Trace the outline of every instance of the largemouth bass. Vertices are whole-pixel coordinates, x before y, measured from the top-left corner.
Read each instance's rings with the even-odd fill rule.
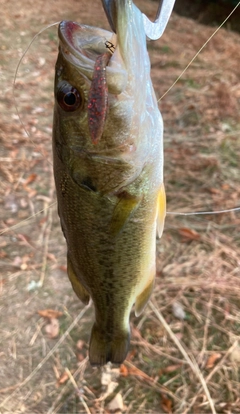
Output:
[[[59,31],[59,53],[56,65],[53,140],[54,172],[61,225],[67,244],[67,271],[74,290],[83,303],[87,304],[91,296],[95,310],[95,321],[90,338],[89,357],[91,365],[103,365],[108,362],[122,363],[128,352],[130,335],[129,320],[131,309],[135,303],[135,314],[140,315],[149,299],[154,286],[156,250],[156,231],[161,236],[166,211],[163,181],[163,125],[150,76],[150,64],[147,49],[142,14],[130,1],[119,0],[114,3],[113,12],[116,34],[100,29],[67,21],[60,22]]]

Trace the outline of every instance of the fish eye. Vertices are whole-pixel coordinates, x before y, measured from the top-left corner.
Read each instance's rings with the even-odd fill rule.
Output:
[[[82,104],[83,100],[80,93],[79,92],[76,88],[71,85],[67,83],[63,83],[60,87],[57,92],[57,99],[58,103],[63,110],[67,112],[72,112],[77,110]]]

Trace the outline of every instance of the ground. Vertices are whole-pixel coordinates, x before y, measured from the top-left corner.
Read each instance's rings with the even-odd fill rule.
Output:
[[[66,19],[76,20],[82,23],[109,28],[99,1],[36,1],[7,2],[0,0],[1,12],[0,72],[2,89],[0,104],[0,177],[0,269],[1,314],[0,319],[0,413],[103,413],[111,412],[140,413],[240,413],[239,365],[240,361],[240,323],[239,212],[189,216],[174,215],[170,212],[215,211],[239,206],[240,199],[239,178],[240,132],[240,35],[221,29],[208,44],[173,88],[164,95],[195,54],[215,30],[174,14],[162,39],[149,43],[153,84],[158,98],[164,96],[159,103],[165,126],[165,182],[169,212],[163,237],[157,243],[157,271],[156,284],[151,303],[140,318],[131,317],[132,334],[131,349],[127,360],[120,370],[108,368],[104,371],[89,366],[87,355],[89,334],[93,319],[93,309],[84,308],[72,291],[66,272],[66,247],[57,215],[55,190],[52,175],[51,135],[52,121],[54,64],[57,56],[57,36],[56,27],[49,29],[36,39],[21,62],[15,84],[15,105],[12,95],[13,78],[20,58],[30,41],[37,32],[51,23]],[[156,10],[156,3],[139,0],[137,4],[152,18]]]

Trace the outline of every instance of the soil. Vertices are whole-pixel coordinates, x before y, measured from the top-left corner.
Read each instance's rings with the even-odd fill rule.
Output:
[[[120,412],[179,413],[188,412],[209,413],[212,399],[218,412],[227,413],[240,412],[239,391],[239,336],[240,286],[239,253],[240,243],[239,228],[240,220],[238,212],[200,216],[167,216],[164,234],[157,248],[157,279],[152,301],[163,314],[168,325],[199,368],[210,394],[210,400],[196,371],[188,365],[176,343],[169,338],[152,309],[147,308],[140,320],[132,316],[132,344],[127,363],[118,371],[117,388],[114,394],[110,392],[104,398],[102,372],[89,366],[87,359],[88,341],[93,319],[93,310],[84,308],[73,292],[66,273],[66,247],[58,219],[52,169],[51,141],[54,67],[58,51],[57,26],[48,29],[35,39],[27,53],[23,54],[35,34],[52,23],[67,19],[108,29],[108,23],[99,1],[76,0],[64,1],[22,0],[21,2],[0,0],[1,15],[0,54],[1,95],[0,100],[0,291],[1,297],[0,310],[0,413],[51,413],[110,412],[109,401],[118,393],[125,403]],[[240,198],[239,180],[240,132],[240,35],[222,28],[211,40],[172,89],[164,97],[159,103],[165,126],[165,181],[168,203],[168,212],[215,211],[239,206]],[[152,64],[152,79],[157,97],[161,98],[215,30],[185,17],[173,13],[165,34],[157,42],[149,42],[149,51]],[[137,5],[152,19],[156,13],[156,2],[138,0]],[[37,311],[49,309],[60,311],[63,315],[43,316]],[[185,317],[178,317],[172,307],[176,303],[184,312]],[[12,90],[17,68],[17,73],[13,100]],[[78,315],[83,308],[85,313]]]
[[[200,23],[206,24],[212,26],[216,26],[220,25],[231,12],[237,3],[236,1],[222,0],[177,0],[174,7],[174,11],[180,15],[193,19]],[[238,7],[235,12],[229,18],[225,25],[229,30],[240,32],[240,11]]]

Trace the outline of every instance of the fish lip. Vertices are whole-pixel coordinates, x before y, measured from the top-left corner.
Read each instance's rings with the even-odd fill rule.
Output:
[[[81,24],[71,21],[63,21],[59,24],[58,33],[60,43],[59,47],[65,59],[75,66],[79,71],[92,82],[93,70],[96,58],[101,54],[109,50],[105,44],[107,42],[117,42],[116,34],[103,29]],[[125,90],[128,78],[128,73],[122,61],[114,56],[114,59],[110,59],[110,63],[106,68],[108,88],[110,93],[118,95]]]
[[[59,25],[58,34],[60,40],[67,50],[69,54],[69,52],[77,58],[82,59],[83,56],[91,60],[93,55],[96,54],[96,56],[107,51],[106,47],[104,43],[112,38],[113,33],[103,29],[92,27],[87,25],[83,25],[72,21],[62,21]],[[90,43],[91,50],[89,51],[87,47]],[[94,49],[93,44],[96,44]],[[96,40],[99,39],[99,41]]]

